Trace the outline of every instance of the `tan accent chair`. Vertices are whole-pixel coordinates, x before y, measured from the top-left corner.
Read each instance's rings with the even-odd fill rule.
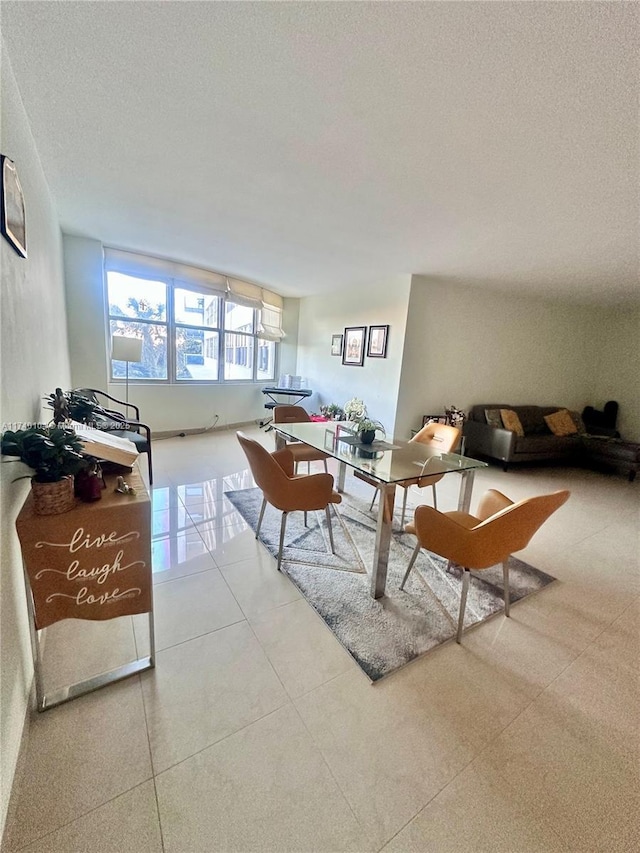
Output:
[[[254,480],[264,494],[255,536],[258,537],[267,503],[281,511],[282,515],[277,562],[277,567],[280,572],[287,516],[291,511],[303,511],[306,515],[307,511],[325,510],[330,542],[331,554],[335,552],[329,505],[341,503],[342,498],[333,488],[334,479],[330,473],[320,473],[309,475],[294,475],[294,459],[289,446],[271,454],[259,443],[238,430],[237,437],[247,458]]]
[[[460,435],[460,430],[456,427],[439,423],[427,423],[409,442],[418,442],[437,449],[442,452],[451,452],[457,445]],[[434,507],[437,509],[436,483],[440,481],[445,474],[437,474],[421,476],[397,485],[403,486],[404,490],[400,527],[404,527],[408,490],[410,486],[414,485],[420,488],[431,486],[432,490]],[[372,485],[376,488],[369,510],[372,511],[379,489],[379,482],[358,471],[353,471],[356,477]]]
[[[276,442],[278,446],[285,446],[291,451],[294,461],[294,469],[297,473],[298,462],[307,462],[307,469],[310,474],[310,462],[315,461],[323,461],[326,473],[328,455],[301,442],[293,441],[288,441],[284,445],[285,437],[277,437]],[[310,422],[310,418],[304,407],[293,405],[277,405],[273,410],[273,425],[288,423],[299,423]]]
[[[422,547],[463,567],[463,581],[456,640],[461,642],[470,571],[489,568],[501,562],[503,566],[505,616],[509,617],[509,580],[508,561],[511,554],[525,548],[534,534],[550,516],[569,499],[570,492],[565,490],[525,499],[515,503],[497,490],[488,490],[480,501],[476,516],[457,511],[441,513],[427,505],[417,506],[413,523],[406,525],[405,532],[416,534],[418,541],[399,589],[403,589]]]

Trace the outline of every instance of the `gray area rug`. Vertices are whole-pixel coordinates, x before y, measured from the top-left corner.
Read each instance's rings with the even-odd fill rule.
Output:
[[[331,509],[336,555],[331,555],[324,511],[308,513],[308,527],[303,526],[303,512],[291,513],[288,517],[282,568],[371,680],[376,681],[438,645],[455,637],[461,589],[461,571],[456,568],[447,573],[445,559],[421,552],[404,591],[398,589],[415,545],[415,537],[394,531],[390,548],[386,595],[377,601],[371,597],[369,572],[373,561],[376,519],[363,501],[345,496],[336,513]],[[503,609],[502,569],[501,565],[471,575],[465,618],[465,628],[483,621]],[[551,583],[555,578],[513,557],[510,561],[511,603],[515,602]],[[255,531],[262,501],[262,491],[253,489],[224,492]],[[281,513],[268,504],[260,533],[260,540],[273,556],[277,555]]]

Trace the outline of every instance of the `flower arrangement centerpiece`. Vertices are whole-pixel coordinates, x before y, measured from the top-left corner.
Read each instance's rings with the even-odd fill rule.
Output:
[[[353,398],[345,403],[344,410],[348,420],[356,423],[358,436],[360,440],[363,444],[371,444],[375,438],[376,431],[379,430],[384,434],[386,434],[385,428],[380,421],[369,418],[366,406],[362,400],[358,398]]]
[[[462,429],[466,416],[465,412],[452,405],[445,408],[447,423],[455,427]]]
[[[362,400],[354,397],[346,402],[343,407],[343,410],[348,420],[358,422],[367,417],[367,410],[366,406]]]

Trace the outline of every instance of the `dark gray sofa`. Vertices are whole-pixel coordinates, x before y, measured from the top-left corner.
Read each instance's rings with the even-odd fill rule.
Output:
[[[581,435],[559,436],[552,434],[543,418],[566,407],[558,406],[516,406],[505,404],[479,404],[473,406],[464,425],[465,453],[470,456],[478,455],[485,456],[501,461],[505,472],[511,463],[554,460],[577,461],[582,449]],[[517,413],[524,429],[525,435],[519,436],[507,429],[490,426],[487,422],[485,413],[486,409],[510,409]]]

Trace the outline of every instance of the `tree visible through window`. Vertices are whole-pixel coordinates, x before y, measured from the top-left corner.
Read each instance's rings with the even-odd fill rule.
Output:
[[[145,279],[118,272],[108,271],[107,286],[110,334],[141,338],[143,342],[141,363],[129,363],[129,379],[156,380],[175,382],[263,381],[275,379],[276,343],[258,337],[258,313],[255,309],[233,303],[219,295],[185,287],[169,279],[165,281]],[[111,360],[113,379],[125,378],[125,362]]]

